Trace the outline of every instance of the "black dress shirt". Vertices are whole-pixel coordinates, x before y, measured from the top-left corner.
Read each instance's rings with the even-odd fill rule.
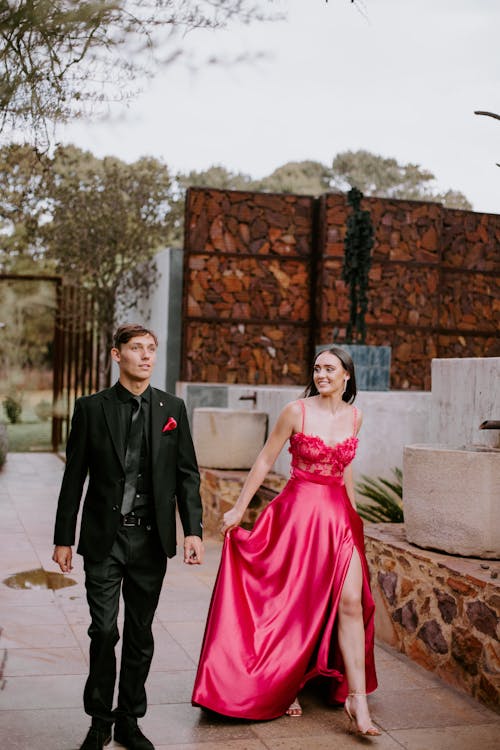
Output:
[[[137,499],[132,511],[137,515],[147,515],[153,508],[153,504],[151,480],[151,453],[150,449],[151,409],[151,388],[148,384],[147,388],[141,395],[141,407],[143,412],[144,424],[139,470],[136,489]],[[118,381],[116,385],[116,393],[121,406],[119,410],[121,427],[121,433],[123,437],[122,448],[122,457],[125,456],[133,409],[132,403],[134,399],[134,395]]]

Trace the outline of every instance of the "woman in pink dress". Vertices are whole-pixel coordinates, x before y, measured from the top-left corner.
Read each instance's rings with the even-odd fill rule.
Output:
[[[377,687],[373,653],[374,637],[374,604],[370,590],[361,519],[356,512],[351,464],[355,454],[363,414],[352,405],[356,394],[355,373],[350,354],[334,346],[315,357],[312,376],[304,398],[286,405],[246,480],[234,508],[224,515],[222,530],[225,535],[223,553],[211,602],[192,700],[194,704],[227,716],[258,720],[272,719],[285,714],[298,717],[302,711],[296,695],[308,680],[320,676],[329,678],[330,700],[342,704],[358,732],[368,735],[381,734],[371,721],[366,696]],[[238,526],[248,505],[288,439],[292,462],[291,477],[282,491],[261,514],[251,532]]]

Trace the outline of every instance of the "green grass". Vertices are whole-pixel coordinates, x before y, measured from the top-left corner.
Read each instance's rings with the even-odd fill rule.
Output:
[[[7,424],[8,448],[9,452],[52,451],[51,438],[51,420],[44,422],[40,422],[26,423],[22,422],[15,424]]]
[[[7,424],[8,450],[10,452],[52,451],[51,438],[51,418],[41,422],[36,415],[35,406],[42,401],[52,402],[52,391],[39,389],[40,390],[23,390],[22,395],[22,406],[21,421],[15,424],[8,423],[3,404],[6,394],[0,394],[0,421]]]
[[[35,410],[36,405],[42,401],[52,403],[52,391],[46,389],[44,390],[23,390],[21,397],[22,410],[21,415],[21,421],[27,423],[38,422],[39,420]],[[0,421],[8,422],[3,403],[8,393],[0,391]]]

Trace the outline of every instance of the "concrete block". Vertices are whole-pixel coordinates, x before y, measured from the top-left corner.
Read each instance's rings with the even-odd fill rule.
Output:
[[[480,444],[495,448],[500,448],[500,430],[479,430],[480,424],[487,420],[500,420],[500,357],[489,357],[485,358],[464,358],[432,359],[432,405],[430,413],[430,442],[441,444]]]
[[[500,450],[482,446],[452,447],[444,445],[406,445],[403,457],[403,501],[406,535],[409,542],[424,548],[441,550],[451,554],[495,559],[500,557],[500,516],[498,505],[500,494]]]
[[[404,445],[428,442],[443,442],[430,439],[428,427],[431,407],[431,393],[411,391],[363,391],[358,393],[355,404],[363,413],[363,424],[357,453],[353,468],[357,479],[362,475],[391,477],[391,470],[395,467],[402,467]],[[176,394],[185,400],[191,426],[193,409],[203,407],[227,408],[236,410],[259,411],[268,413],[268,431],[273,428],[282,409],[290,402],[302,397],[304,387],[292,386],[254,386],[239,384],[188,383],[180,380],[176,387]],[[277,473],[288,477],[290,473],[290,455],[287,442],[274,464],[273,470]],[[246,398],[253,393],[256,398],[256,404]]]
[[[214,407],[217,408],[227,408],[228,404],[228,386],[215,384],[201,384],[195,383],[193,384],[187,384],[185,395],[179,394],[185,400],[188,416],[191,426],[193,425],[193,413],[196,408]]]
[[[267,414],[262,412],[209,407],[193,409],[193,439],[199,465],[205,468],[224,469],[250,469],[265,442],[267,429]]]

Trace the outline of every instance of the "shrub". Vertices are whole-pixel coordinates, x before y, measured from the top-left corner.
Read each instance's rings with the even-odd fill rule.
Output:
[[[34,410],[37,417],[41,422],[47,421],[53,414],[53,408],[51,403],[47,401],[43,400],[35,404]]]
[[[19,423],[22,411],[22,407],[21,400],[13,396],[7,396],[4,400],[3,404],[5,413],[9,421],[13,424]]]
[[[366,520],[377,523],[384,522],[399,523],[404,521],[402,498],[402,470],[396,467],[392,471],[395,477],[395,482],[380,477],[375,479],[362,475],[362,482],[355,483],[357,493],[373,501],[369,504],[357,503],[357,509],[360,516]]]

